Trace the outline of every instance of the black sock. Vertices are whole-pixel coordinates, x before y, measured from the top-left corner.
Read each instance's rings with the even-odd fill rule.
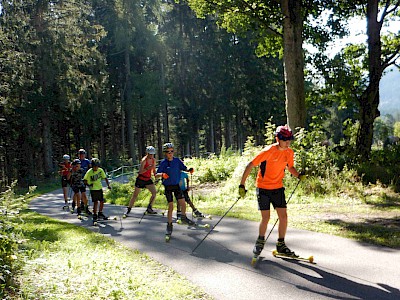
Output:
[[[265,238],[265,236],[258,236],[259,241],[260,240],[264,240]]]
[[[278,238],[278,242],[284,242],[284,238]]]

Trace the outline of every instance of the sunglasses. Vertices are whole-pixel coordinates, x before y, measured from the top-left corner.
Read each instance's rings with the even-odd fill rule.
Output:
[[[165,151],[165,153],[170,154],[174,153],[174,150],[169,150],[171,151]]]
[[[285,141],[292,140],[295,138],[291,137],[283,137],[278,139],[281,139],[279,140]]]

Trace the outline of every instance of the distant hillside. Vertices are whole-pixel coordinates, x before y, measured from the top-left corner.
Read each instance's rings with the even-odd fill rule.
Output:
[[[385,74],[380,83],[380,103],[379,108],[382,115],[386,114],[390,114],[396,117],[396,114],[400,114],[400,72],[398,69],[394,69],[394,70]]]

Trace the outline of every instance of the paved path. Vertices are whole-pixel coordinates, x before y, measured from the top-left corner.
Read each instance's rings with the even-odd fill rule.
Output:
[[[191,229],[184,226],[175,224],[171,241],[167,244],[164,239],[166,219],[160,215],[154,216],[147,216],[138,224],[145,208],[133,208],[130,217],[107,222],[104,228],[94,227],[87,221],[79,221],[75,216],[61,210],[63,200],[61,189],[37,198],[30,203],[30,208],[42,214],[67,222],[76,224],[104,234],[131,248],[144,252],[161,263],[174,269],[202,288],[216,299],[308,299],[400,299],[400,251],[361,243],[333,236],[289,228],[286,240],[289,246],[301,255],[314,255],[316,264],[291,261],[274,258],[269,250],[273,250],[277,234],[275,229],[266,245],[263,253],[264,257],[255,269],[250,266],[253,245],[257,235],[258,223],[225,217],[194,254],[191,252],[207,232],[203,229]],[[124,207],[106,204],[105,213],[111,215],[122,215]],[[221,218],[217,216],[212,220],[206,221],[214,225]]]

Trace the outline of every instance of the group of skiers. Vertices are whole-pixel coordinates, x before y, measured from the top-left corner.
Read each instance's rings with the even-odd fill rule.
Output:
[[[63,190],[65,204],[63,208],[69,208],[68,199],[68,183],[73,193],[71,207],[71,213],[74,213],[75,206],[79,217],[82,213],[92,216],[94,223],[98,218],[105,219],[109,218],[103,214],[104,202],[104,198],[102,186],[102,180],[104,179],[109,189],[111,188],[105,172],[100,166],[100,161],[97,157],[90,160],[86,158],[86,151],[83,149],[79,149],[78,154],[79,158],[73,160],[71,164],[70,160],[70,156],[66,154],[63,157],[63,161],[59,165],[60,167],[61,183]],[[86,194],[86,186],[88,186],[90,190],[90,194],[93,204],[93,214],[89,209],[88,198]]]
[[[258,256],[263,249],[265,242],[265,235],[270,216],[270,208],[271,204],[277,212],[279,221],[278,231],[277,252],[292,256],[297,255],[285,245],[285,239],[288,223],[287,209],[283,183],[284,174],[286,169],[294,176],[301,180],[305,179],[304,173],[298,172],[294,166],[294,152],[290,147],[291,142],[294,138],[293,131],[286,125],[277,127],[275,134],[276,142],[266,147],[249,162],[244,171],[239,186],[239,196],[244,197],[246,193],[245,184],[247,178],[253,168],[259,166],[256,182],[256,194],[261,217],[258,235],[253,251],[254,255]],[[188,194],[189,186],[188,173],[193,174],[193,168],[188,168],[181,159],[174,157],[174,145],[166,142],[163,146],[164,157],[156,171],[155,148],[149,145],[146,149],[146,154],[141,160],[138,175],[135,182],[135,188],[124,216],[128,216],[142,188],[147,188],[151,193],[151,197],[145,213],[155,214],[152,206],[156,196],[156,189],[152,177],[161,178],[168,206],[166,236],[171,236],[173,228],[173,197],[177,202],[177,218],[180,223],[191,225],[196,224],[186,216],[186,202],[191,206],[196,217],[201,218],[205,216],[195,208]],[[77,213],[80,214],[83,210],[88,214],[92,214],[88,209],[88,203],[85,191],[87,185],[90,189],[90,193],[93,203],[93,220],[100,218],[108,218],[103,214],[104,200],[102,189],[101,180],[104,179],[110,189],[109,182],[103,169],[99,167],[100,162],[96,157],[90,161],[85,157],[86,153],[84,149],[79,149],[79,158],[70,163],[68,155],[64,155],[64,161],[61,173],[61,180],[64,191],[64,201],[68,202],[66,183],[70,182],[74,194],[73,198],[78,208]],[[83,203],[82,209],[79,203]]]

